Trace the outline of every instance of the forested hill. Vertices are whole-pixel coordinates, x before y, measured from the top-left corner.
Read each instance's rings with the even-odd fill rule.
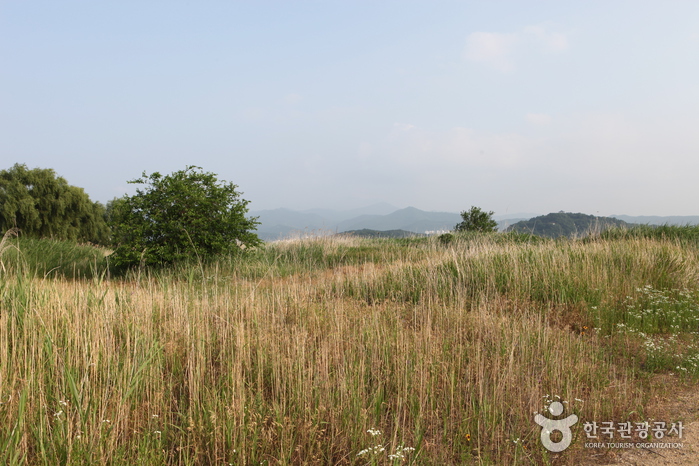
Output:
[[[531,220],[517,222],[508,228],[507,231],[513,231],[526,232],[541,236],[556,238],[562,236],[572,237],[577,236],[584,236],[592,232],[600,232],[611,227],[629,227],[634,225],[617,219],[608,217],[600,217],[579,213],[570,213],[560,212],[532,218]]]

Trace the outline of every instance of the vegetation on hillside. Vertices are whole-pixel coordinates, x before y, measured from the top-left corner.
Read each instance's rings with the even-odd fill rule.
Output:
[[[608,217],[601,217],[577,213],[571,213],[559,212],[536,217],[525,221],[521,221],[514,224],[507,228],[507,231],[523,232],[541,236],[553,238],[564,237],[580,237],[592,234],[598,234],[610,228],[630,227],[631,225],[621,220]]]
[[[456,234],[447,245],[436,237],[387,240],[336,236],[270,243],[244,254],[223,254],[195,264],[181,262],[168,268],[136,270],[116,280],[101,272],[77,280],[68,273],[41,273],[61,254],[36,254],[29,249],[54,247],[7,237],[0,247],[0,423],[0,464],[423,464],[427,465],[576,463],[584,452],[584,422],[615,420],[634,422],[649,421],[648,401],[674,385],[695,382],[699,376],[699,246],[696,228],[667,228],[662,236],[651,230],[574,240],[548,240],[525,234]],[[579,415],[571,448],[554,455],[542,448],[533,415],[558,398],[567,401],[565,413]],[[72,260],[90,264],[102,251],[80,250]]]

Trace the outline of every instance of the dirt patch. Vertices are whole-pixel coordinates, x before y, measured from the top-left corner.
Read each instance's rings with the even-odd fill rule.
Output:
[[[672,423],[682,422],[683,430],[681,439],[678,435],[666,436],[662,439],[649,438],[645,440],[634,439],[633,443],[662,443],[674,448],[657,447],[653,448],[646,448],[639,445],[629,448],[591,449],[582,449],[575,463],[585,465],[609,466],[614,465],[639,465],[649,466],[672,465],[699,465],[699,384],[681,387],[677,380],[669,378],[665,382],[678,388],[668,388],[666,396],[657,397],[653,403],[647,408],[653,420],[666,422],[668,429]],[[677,444],[681,444],[681,448],[676,448]],[[620,443],[616,438],[613,442]]]

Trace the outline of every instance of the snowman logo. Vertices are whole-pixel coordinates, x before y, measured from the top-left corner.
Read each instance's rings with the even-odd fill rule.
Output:
[[[534,418],[535,422],[542,427],[541,436],[540,436],[543,446],[551,452],[560,452],[569,447],[572,440],[572,433],[570,428],[578,421],[578,416],[573,414],[563,419],[558,420],[550,419],[538,413]],[[556,401],[551,403],[548,409],[554,416],[560,416],[563,412],[564,408],[562,403]],[[557,442],[552,441],[551,434],[555,431],[559,431],[562,435],[562,439]]]

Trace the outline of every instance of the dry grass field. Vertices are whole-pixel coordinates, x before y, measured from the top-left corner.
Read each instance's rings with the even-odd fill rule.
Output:
[[[649,421],[648,407],[653,398],[696,383],[699,366],[699,250],[696,243],[678,237],[620,234],[589,239],[549,240],[506,234],[460,236],[447,245],[435,238],[390,240],[326,237],[272,243],[239,256],[158,271],[138,270],[125,277],[109,277],[103,253],[93,248],[5,238],[0,260],[0,464],[12,465],[98,464],[195,465],[357,465],[570,464],[586,457],[584,421]],[[566,413],[578,415],[571,447],[560,453],[549,453],[540,442],[541,429],[532,419],[555,400],[565,401]]]

